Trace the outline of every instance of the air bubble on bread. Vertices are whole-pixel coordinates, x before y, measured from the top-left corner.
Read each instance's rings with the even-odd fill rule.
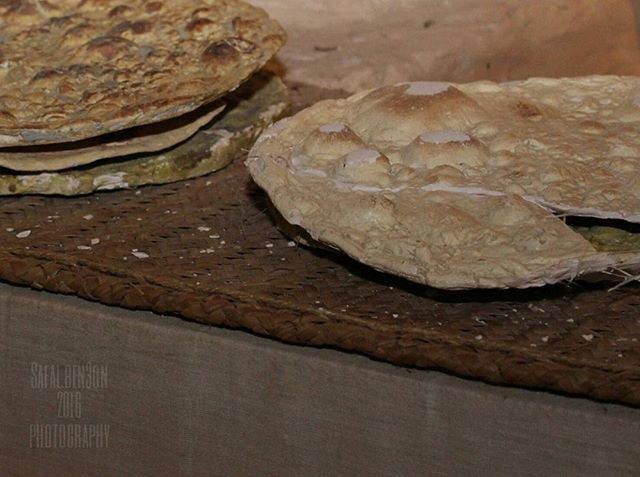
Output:
[[[367,148],[363,148],[351,152],[345,155],[335,164],[334,171],[335,175],[338,181],[349,183],[357,183],[382,187],[387,187],[390,183],[390,163],[388,158],[375,149]]]
[[[412,82],[408,83],[402,83],[403,86],[406,85],[409,87],[404,91],[405,94],[413,96],[428,96],[437,95],[446,91],[451,86],[449,83],[439,82]]]
[[[383,148],[387,144],[407,144],[425,131],[450,130],[469,130],[479,123],[489,119],[487,114],[480,104],[472,98],[453,86],[449,86],[440,93],[432,95],[406,95],[404,86],[396,85],[373,92],[363,98],[347,112],[348,125],[366,141]]]
[[[461,142],[470,141],[470,136],[465,133],[461,131],[453,131],[429,131],[422,134],[419,137],[420,140],[426,143],[440,144],[444,143],[455,142]]]
[[[482,166],[486,157],[485,147],[480,143],[464,133],[456,131],[439,131],[424,133],[419,136],[401,151],[402,163],[420,169],[431,169],[445,165],[457,168],[466,167],[478,167]]]
[[[366,143],[351,129],[347,126],[343,125],[338,129],[337,124],[320,126],[312,131],[303,142],[300,152],[319,159],[345,155],[354,150],[363,149],[367,147]]]

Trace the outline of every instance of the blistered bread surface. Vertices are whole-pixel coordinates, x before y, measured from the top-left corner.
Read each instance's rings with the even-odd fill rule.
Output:
[[[564,224],[557,215],[569,214],[640,221],[640,78],[595,76],[571,79],[540,79],[499,84],[488,82],[461,84],[425,82],[404,83],[358,94],[347,99],[321,102],[265,131],[250,154],[248,165],[255,180],[266,190],[285,219],[308,230],[314,238],[330,244],[371,265],[425,283],[446,288],[510,286],[524,287],[570,279],[583,273],[616,265],[615,258],[596,251],[591,244]]]
[[[193,0],[181,1],[159,0],[13,0],[0,3],[0,147],[63,142],[82,139],[130,127],[159,121],[186,113],[234,88],[269,59],[285,41],[284,31],[261,10],[237,0]]]

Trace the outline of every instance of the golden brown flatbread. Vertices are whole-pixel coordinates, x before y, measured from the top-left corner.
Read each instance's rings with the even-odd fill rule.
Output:
[[[267,61],[285,41],[284,31],[261,10],[238,0],[196,0],[180,1],[158,0],[17,0],[0,2],[0,147],[70,142],[182,115],[232,90]]]
[[[249,148],[259,133],[272,122],[281,117],[289,107],[288,90],[279,78],[257,74],[251,78],[234,92],[224,97],[225,111],[185,141],[162,150],[109,159],[87,166],[60,171],[26,174],[0,172],[0,195],[42,194],[71,195],[87,194],[96,191],[138,187],[143,185],[168,183],[205,175],[222,168]],[[211,105],[213,110],[217,110],[217,102]]]
[[[632,266],[640,262],[640,249],[616,253],[598,250],[552,212],[640,222],[640,78],[596,76],[571,79],[538,79],[500,84],[489,82],[458,84],[423,82],[405,83],[364,92],[343,100],[324,101],[272,126],[258,140],[246,161],[253,177],[268,193],[276,207],[288,222],[302,226],[314,239],[338,248],[371,266],[440,288],[505,287],[527,287],[557,282],[610,267]]]

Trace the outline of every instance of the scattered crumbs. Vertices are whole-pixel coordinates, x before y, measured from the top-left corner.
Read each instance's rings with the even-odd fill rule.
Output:
[[[391,290],[392,290],[395,288],[392,286],[387,287]]]
[[[7,230],[5,231],[9,232],[13,232],[15,229],[11,227],[5,229]]]
[[[437,322],[438,327],[439,326],[442,326],[442,322]]]
[[[542,338],[541,336],[541,341],[545,343],[547,343],[549,339],[549,337],[547,336],[543,336]]]
[[[572,318],[570,318],[565,321],[569,323],[574,323],[574,319]]]
[[[225,240],[221,240],[220,243],[220,245],[225,245],[226,243],[226,241]]]
[[[181,260],[185,258],[183,256],[179,256],[179,260],[180,258]]]
[[[593,340],[594,336],[593,334],[583,334],[582,337],[585,340],[589,342],[591,342]]]
[[[398,318],[399,316],[399,314],[395,313],[393,313],[392,316],[394,318]]]
[[[142,217],[139,217],[135,220],[140,221],[144,220],[143,219]]]
[[[530,347],[534,347],[534,348],[538,346],[534,343],[532,343],[531,342]]]
[[[529,309],[536,312],[542,313],[546,313],[547,312],[543,309],[530,303],[529,302],[528,307]]]
[[[207,232],[211,230],[211,228],[206,226],[201,226],[197,228],[197,230],[203,232]]]
[[[94,238],[90,240],[91,245],[96,245],[100,243],[100,239],[98,238]]]
[[[83,219],[89,221],[93,219],[95,217],[91,214],[88,214],[83,216]]]
[[[171,214],[171,211],[170,210],[166,210],[165,209],[164,214]]]
[[[272,243],[266,243],[265,247],[268,248],[273,248],[274,246],[274,244]]]
[[[193,277],[197,277],[199,275],[197,273],[193,273],[192,275]]]
[[[123,260],[127,261],[128,259],[129,258],[125,256],[124,255]]]
[[[79,250],[92,250],[92,247],[84,245],[78,245],[77,248]]]
[[[25,230],[16,234],[16,237],[21,239],[29,237],[31,234],[31,230]]]
[[[286,260],[283,256],[280,260],[284,262],[285,260],[286,262]]]
[[[483,339],[483,335],[476,335],[475,338],[475,340],[479,341]]]
[[[296,242],[294,241],[289,241],[287,244],[288,247],[294,247],[296,246]]]
[[[139,259],[144,259],[149,258],[149,255],[147,253],[134,250],[133,252],[132,250],[132,255]]]
[[[142,193],[141,190],[137,190],[135,193],[136,196],[142,195],[140,194]]]
[[[214,234],[213,235],[209,235],[209,238],[215,239],[219,239],[220,237],[220,235]]]
[[[210,254],[215,252],[215,249],[211,248],[206,248],[208,249],[204,249],[200,250],[200,253],[203,254]]]
[[[46,219],[57,219],[61,217],[58,215],[50,215],[46,217],[48,218]]]
[[[316,304],[320,304],[320,301],[316,300],[315,303]]]
[[[212,183],[212,181],[210,180],[206,181],[205,184],[206,186],[210,186]]]
[[[341,308],[341,312],[346,313],[347,311],[347,310],[343,308],[342,310]]]
[[[623,356],[622,352],[621,354],[620,352],[617,356],[620,358],[624,357]]]
[[[200,285],[202,283],[198,281],[197,280],[196,285]]]

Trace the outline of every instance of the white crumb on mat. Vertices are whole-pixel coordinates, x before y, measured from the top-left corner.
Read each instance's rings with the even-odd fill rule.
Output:
[[[199,253],[204,254],[210,254],[215,252],[215,249],[211,248],[206,248],[208,249],[203,249],[199,251]]]
[[[140,259],[144,259],[149,258],[149,255],[147,253],[143,252],[137,251],[137,249],[134,249],[131,254],[137,258]]]
[[[582,335],[582,338],[587,341],[590,342],[593,340],[594,336],[593,334],[586,334]]]
[[[31,230],[25,230],[16,234],[16,237],[21,239],[29,237],[31,234]]]
[[[15,229],[13,227],[9,227],[5,229],[7,230],[5,231],[9,232],[13,232]]]
[[[398,318],[399,316],[399,314],[397,313],[392,313],[392,317],[394,318]]]
[[[295,241],[289,241],[287,244],[288,247],[295,247],[297,245]]]
[[[197,230],[203,232],[207,232],[211,230],[211,228],[206,226],[201,226],[197,228]]]
[[[219,239],[220,237],[220,235],[214,234],[210,235],[209,234],[209,238],[214,239]]]
[[[543,336],[542,338],[541,336],[541,341],[545,343],[547,343],[549,339],[549,337],[547,336]]]
[[[98,238],[93,238],[93,240],[92,238],[90,242],[91,244],[92,245],[96,245],[100,243],[100,239]]]
[[[77,248],[79,250],[92,250],[92,247],[90,246],[82,245],[78,245]]]
[[[93,219],[95,217],[91,214],[88,214],[83,216],[83,219],[89,221]]]
[[[265,246],[267,248],[273,248],[274,246],[274,244],[272,243],[266,243]]]
[[[476,335],[475,338],[475,340],[479,341],[483,339],[483,335]]]

